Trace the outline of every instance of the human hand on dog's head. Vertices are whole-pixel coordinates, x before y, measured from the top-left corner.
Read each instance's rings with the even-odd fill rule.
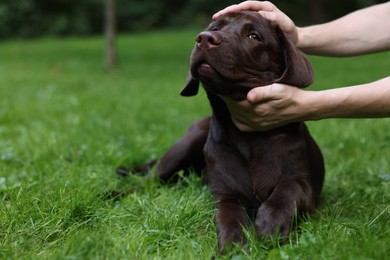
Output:
[[[276,7],[275,5],[267,1],[244,1],[244,2],[226,7],[225,9],[221,10],[213,15],[212,19],[215,20],[221,16],[227,13],[242,11],[258,11],[263,17],[272,22],[278,25],[285,33],[295,45],[297,45],[298,39],[298,29],[290,18]]]
[[[306,100],[306,95],[311,92],[284,84],[274,83],[275,84],[255,88],[249,91],[247,95],[247,99],[239,102],[224,96],[220,96],[224,101],[228,107],[233,121],[236,127],[241,131],[245,132],[264,131],[285,125],[289,123],[303,121],[306,109],[302,101]]]

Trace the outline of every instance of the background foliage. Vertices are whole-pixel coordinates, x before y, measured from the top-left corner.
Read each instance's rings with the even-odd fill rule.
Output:
[[[0,4],[0,38],[11,37],[34,37],[44,35],[78,35],[97,34],[102,32],[103,0],[16,0],[2,0]],[[141,1],[133,0],[117,0],[118,11],[117,18],[119,32],[140,31],[158,28],[176,27],[205,25],[210,19],[211,14],[224,7],[242,1],[240,0],[158,0],[145,0]],[[332,0],[328,1],[320,0],[275,0],[274,3],[300,24],[318,22],[335,18],[362,7],[385,1],[371,0]]]

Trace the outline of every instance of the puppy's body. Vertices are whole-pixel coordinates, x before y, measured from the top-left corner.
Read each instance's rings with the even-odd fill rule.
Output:
[[[258,236],[270,235],[278,232],[285,236],[290,232],[293,217],[296,212],[312,212],[321,189],[323,180],[323,164],[320,151],[303,123],[295,123],[271,131],[260,133],[242,133],[234,127],[230,118],[220,118],[214,114],[204,151],[207,167],[206,176],[212,193],[217,203],[217,212],[216,217],[219,233],[219,247],[223,249],[227,241],[244,242],[242,226],[249,227],[248,213],[254,209],[256,213],[255,220],[255,228]]]
[[[168,180],[178,171],[193,168],[198,172],[206,166],[205,176],[217,205],[216,219],[218,226],[218,245],[221,250],[229,242],[244,242],[245,238],[241,227],[249,227],[248,211],[255,211],[255,228],[258,236],[270,235],[278,232],[284,235],[289,234],[295,212],[309,212],[313,210],[322,186],[324,175],[324,166],[321,152],[309,133],[304,123],[295,123],[265,132],[247,133],[240,132],[233,124],[229,110],[220,95],[237,100],[244,100],[248,91],[252,88],[277,82],[303,87],[311,84],[313,75],[310,65],[304,55],[293,46],[280,29],[266,21],[257,12],[242,12],[226,15],[211,24],[206,31],[199,34],[191,58],[191,66],[186,85],[181,94],[185,96],[196,95],[200,81],[206,91],[213,111],[212,117],[207,117],[193,124],[189,130],[161,159],[156,171],[162,180]]]

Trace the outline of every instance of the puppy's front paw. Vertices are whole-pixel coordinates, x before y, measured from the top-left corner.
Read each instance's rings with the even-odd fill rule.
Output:
[[[116,174],[122,177],[126,177],[134,173],[142,175],[146,175],[146,174],[150,173],[151,169],[157,164],[157,160],[152,160],[144,164],[138,165],[131,167],[119,166],[116,170]]]
[[[239,244],[243,245],[247,242],[246,241],[243,231],[243,227],[239,225],[235,226],[225,227],[220,226],[218,232],[218,247],[220,251],[224,251],[231,247],[234,244]]]
[[[259,209],[256,217],[255,224],[256,233],[258,237],[267,237],[274,235],[279,234],[283,236],[287,236],[290,233],[293,221],[293,210],[288,209],[284,208],[271,207],[264,203]]]

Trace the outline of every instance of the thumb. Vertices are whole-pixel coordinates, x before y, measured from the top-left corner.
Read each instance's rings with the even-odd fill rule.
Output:
[[[250,90],[247,94],[247,101],[250,103],[258,103],[267,101],[272,99],[272,96],[271,91],[272,85],[266,85],[268,86],[257,87]]]

